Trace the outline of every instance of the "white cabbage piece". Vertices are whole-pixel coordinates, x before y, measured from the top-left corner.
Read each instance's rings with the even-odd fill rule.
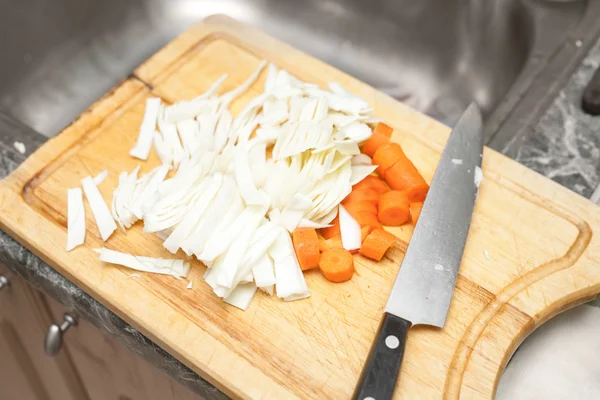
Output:
[[[222,175],[216,175],[206,179],[201,185],[201,194],[192,207],[185,219],[180,223],[176,227],[168,238],[164,241],[163,246],[173,254],[177,252],[184,242],[192,232],[196,225],[207,209],[221,187],[223,180]]]
[[[88,176],[81,181],[84,192],[88,201],[101,236],[103,241],[107,240],[117,228],[117,226],[100,192],[94,182],[92,177]]]
[[[198,122],[193,119],[188,119],[181,121],[176,124],[177,128],[184,150],[189,154],[193,154],[196,150],[198,146],[199,128]]]
[[[152,147],[152,142],[160,108],[160,98],[148,98],[146,101],[146,108],[145,112],[136,144],[131,150],[129,154],[133,157],[138,158],[146,161]]]
[[[271,287],[276,284],[274,265],[273,261],[268,254],[264,253],[259,259],[252,268],[252,271],[256,285],[260,288],[267,288]]]
[[[228,297],[224,298],[224,301],[229,304],[241,309],[245,311],[249,306],[257,290],[257,286],[253,282],[249,283],[243,284],[237,286]]]
[[[345,249],[350,251],[359,249],[361,246],[361,228],[357,221],[348,213],[344,206],[340,204],[339,207],[339,219],[342,243],[344,248]]]
[[[226,176],[220,189],[209,207],[197,224],[195,229],[191,235],[186,239],[181,247],[188,255],[193,253],[197,256],[202,253],[210,237],[214,235],[217,229],[231,224],[233,220],[237,219],[244,209],[243,203],[238,193],[235,183],[231,177]]]
[[[187,277],[190,269],[190,263],[183,260],[175,259],[152,258],[150,257],[136,256],[104,248],[101,248],[100,253],[99,260],[107,263],[120,265],[132,269],[139,271],[160,274],[170,275],[178,278]]]
[[[85,211],[83,201],[82,189],[78,187],[67,190],[67,241],[66,250],[70,251],[76,247],[84,243],[86,231],[85,218]]]
[[[293,246],[290,235],[286,232],[282,232],[268,250],[269,256],[273,259],[275,272],[277,297],[290,301],[305,298],[310,296],[310,292],[306,283],[298,261],[294,252]]]
[[[112,205],[112,209],[111,213],[114,220],[118,222],[121,229],[130,228],[137,220],[142,219],[147,212],[149,212],[158,198],[158,189],[166,176],[170,167],[164,164],[138,179],[139,165],[129,175],[125,172],[121,173],[119,177],[119,184],[113,193]]]
[[[368,166],[372,165],[372,161],[370,157],[368,155],[364,154],[356,154],[358,155],[354,155],[351,159],[351,165],[353,166],[362,165],[366,165]]]
[[[282,210],[280,218],[280,224],[291,233],[295,230],[306,212],[308,212],[313,206],[312,200],[302,194],[296,193],[290,200]]]
[[[353,185],[357,184],[369,175],[370,175],[377,169],[378,165],[355,165],[350,167],[352,172],[350,179],[350,184]]]

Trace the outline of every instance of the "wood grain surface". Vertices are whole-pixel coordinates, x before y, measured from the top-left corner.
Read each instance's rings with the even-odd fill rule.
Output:
[[[289,303],[259,293],[246,313],[221,302],[201,279],[205,267],[193,263],[194,289],[186,290],[187,281],[145,274],[127,280],[132,271],[101,264],[92,249],[103,245],[86,203],[87,232],[85,245],[66,253],[66,188],[78,186],[80,179],[109,168],[109,176],[99,189],[109,203],[120,171],[133,169],[139,163],[127,155],[135,143],[147,96],[158,96],[168,102],[191,98],[207,89],[224,71],[230,75],[221,91],[226,91],[241,83],[264,58],[306,81],[323,85],[332,79],[369,102],[377,115],[395,128],[393,139],[401,144],[426,179],[430,182],[450,129],[379,92],[365,84],[266,35],[226,17],[214,16],[190,29],[152,57],[57,136],[44,145],[0,185],[0,226],[58,271],[232,397],[274,399],[346,399],[351,395],[411,234],[411,225],[392,229],[399,239],[396,247],[378,264],[356,255],[357,275],[350,281],[339,285],[328,282],[316,271],[305,274],[312,293],[310,299]],[[445,329],[419,326],[411,330],[396,398],[492,398],[501,372],[519,343],[535,328],[559,312],[591,298],[600,292],[600,239],[592,233],[600,227],[600,209],[587,200],[486,147],[483,166],[484,173],[470,233]],[[116,232],[104,245],[109,248],[141,255],[170,256],[155,236],[142,234],[140,223],[126,233]],[[251,90],[232,105],[235,113],[264,88],[265,72]],[[154,154],[140,166],[145,173],[159,163]]]

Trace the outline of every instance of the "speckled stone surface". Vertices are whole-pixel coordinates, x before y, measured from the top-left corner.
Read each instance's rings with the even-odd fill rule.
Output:
[[[63,304],[76,315],[89,321],[104,333],[114,338],[128,348],[171,376],[184,385],[205,399],[228,399],[228,397],[173,357],[138,331],[61,275],[5,233],[0,230],[0,263],[27,281],[34,287]],[[24,159],[44,142],[44,138],[35,132],[4,114],[0,110],[0,178],[4,177],[18,166]],[[17,148],[24,149],[21,145],[14,146],[15,141],[22,143],[26,151],[22,154]]]
[[[586,197],[590,197],[600,183],[600,116],[591,116],[583,112],[581,108],[581,98],[585,88],[596,70],[600,65],[600,38],[569,81],[537,124],[534,133],[519,149],[515,160]]]

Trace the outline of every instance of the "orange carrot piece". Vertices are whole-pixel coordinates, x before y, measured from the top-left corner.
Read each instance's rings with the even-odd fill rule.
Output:
[[[355,202],[346,203],[344,206],[348,212],[352,215],[358,212],[365,212],[377,215],[378,209],[377,205],[372,202],[366,201],[357,201]]]
[[[388,226],[399,226],[408,221],[410,217],[409,204],[408,198],[406,192],[402,191],[392,190],[381,195],[379,205],[378,218],[381,223]]]
[[[378,148],[373,157],[372,161],[374,165],[378,165],[377,170],[380,176],[384,176],[386,171],[400,160],[407,159],[400,145],[394,142],[390,142]]]
[[[409,204],[411,205],[409,206],[410,210],[411,218],[414,224],[416,224],[420,214],[423,204],[423,202],[414,202]]]
[[[361,150],[361,152],[371,157],[375,154],[376,150],[383,145],[389,142],[389,138],[385,135],[377,132],[373,132],[370,138],[363,143]]]
[[[373,230],[372,227],[368,226],[364,226],[362,227],[361,228],[361,243],[364,242],[365,239],[372,230]]]
[[[395,236],[388,232],[382,229],[375,229],[365,239],[359,251],[362,255],[377,261],[380,261],[390,247],[392,247],[396,240]]]
[[[320,258],[319,241],[315,228],[296,228],[292,234],[292,239],[295,252],[302,270],[309,270],[318,267]]]
[[[351,279],[354,271],[353,257],[348,251],[342,248],[336,248],[324,252],[321,256],[319,266],[322,273],[326,279],[332,282],[343,282]]]
[[[341,234],[339,219],[337,215],[334,220],[331,223],[332,226],[330,227],[320,229],[320,233],[323,238],[328,239],[330,239],[338,235],[342,235]]]
[[[386,192],[390,190],[386,183],[380,178],[372,175],[369,175],[361,181],[352,187],[353,190],[366,189],[370,189],[376,191],[381,194]]]
[[[373,132],[376,132],[384,135],[390,139],[393,132],[393,128],[384,123],[380,122],[376,125],[376,126]]]
[[[358,222],[361,227],[366,226],[370,227],[372,229],[370,230],[382,228],[381,223],[380,223],[376,214],[374,214],[363,212],[358,212],[350,215]]]
[[[392,189],[397,190],[406,190],[410,202],[423,202],[429,189],[429,186],[411,162],[407,158],[396,163],[385,172],[385,180]]]
[[[329,239],[319,241],[319,248],[321,252],[323,252],[336,248],[343,248],[342,240],[341,239],[341,235],[337,235]]]
[[[368,189],[360,189],[351,192],[342,202],[343,205],[356,202],[365,201],[370,202],[376,205],[378,203],[380,194],[374,190]]]

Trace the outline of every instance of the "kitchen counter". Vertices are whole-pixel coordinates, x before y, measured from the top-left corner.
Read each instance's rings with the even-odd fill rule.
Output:
[[[576,72],[572,75],[567,84],[560,92],[534,128],[534,133],[519,147],[515,160],[567,187],[585,197],[590,198],[600,184],[600,116],[592,116],[583,112],[581,106],[582,93],[595,72],[600,66],[600,38],[594,45]],[[599,202],[600,198],[595,197],[594,201]]]
[[[582,113],[579,107],[581,94],[594,69],[600,62],[600,39],[535,127],[535,133],[521,147],[516,158],[522,163],[586,197],[590,197],[600,182],[600,139],[594,134],[600,131],[600,117],[591,117]],[[62,303],[79,316],[88,320],[105,333],[115,338],[124,345],[205,398],[212,399],[223,399],[227,397],[120,318],[51,268],[43,261],[24,248],[5,233],[0,232],[0,262],[7,266],[11,271],[27,280],[33,286]],[[0,177],[4,177],[44,142],[44,138],[33,130],[0,112]],[[22,143],[15,146],[16,141]]]

